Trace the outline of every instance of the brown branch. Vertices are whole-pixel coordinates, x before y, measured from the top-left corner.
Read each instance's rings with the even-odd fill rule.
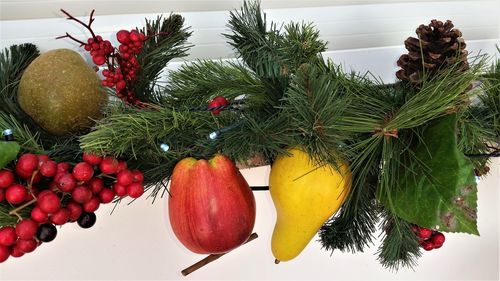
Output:
[[[80,46],[83,46],[87,44],[82,41],[72,36],[68,33],[66,31],[66,35],[64,35],[56,37],[56,39],[69,38],[78,43],[80,43]]]
[[[77,22],[88,29],[92,35],[93,38],[96,39],[96,36],[91,27],[91,25],[95,19],[93,18],[95,10],[93,9],[91,12],[89,19],[89,23],[87,24],[76,18],[67,12],[63,9],[60,9],[60,11],[66,15],[68,20],[73,20]]]
[[[212,254],[208,256],[200,261],[181,271],[182,275],[185,276],[197,270],[213,261],[214,261],[226,254],[227,253],[224,253],[220,254]],[[253,233],[244,244],[245,244],[257,238],[258,237],[257,233]]]

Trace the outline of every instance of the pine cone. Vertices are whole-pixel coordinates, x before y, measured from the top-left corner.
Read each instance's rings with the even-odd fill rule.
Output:
[[[408,81],[418,87],[421,83],[425,73],[430,78],[437,73],[439,69],[453,66],[458,63],[458,67],[457,71],[463,72],[469,68],[467,60],[468,53],[465,49],[466,45],[459,30],[453,28],[454,26],[449,19],[444,23],[435,19],[428,25],[421,25],[415,30],[419,38],[409,37],[405,42],[405,46],[409,54],[403,54],[399,59],[396,64],[402,68],[395,74],[398,78],[404,81]]]

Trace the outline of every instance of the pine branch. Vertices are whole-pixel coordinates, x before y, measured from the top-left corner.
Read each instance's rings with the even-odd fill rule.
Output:
[[[382,212],[384,219],[381,224],[384,231],[384,236],[382,244],[379,248],[378,253],[378,259],[383,266],[392,270],[396,271],[403,267],[407,267],[412,268],[417,265],[417,259],[421,256],[421,252],[417,237],[413,231],[412,232],[411,224],[399,218],[393,216],[387,212]]]
[[[0,130],[11,129],[13,132],[15,139],[20,145],[22,150],[34,153],[43,153],[44,149],[40,142],[38,133],[32,133],[29,128],[25,125],[20,124],[13,116],[0,111]]]
[[[160,99],[156,84],[167,64],[173,59],[183,57],[187,55],[187,50],[191,47],[187,44],[187,40],[191,34],[188,28],[183,27],[184,23],[184,18],[176,14],[172,14],[168,17],[163,19],[160,15],[156,20],[146,20],[146,26],[138,31],[146,35],[146,39],[142,51],[138,56],[138,60],[141,66],[134,84],[134,91],[141,100],[148,102],[156,102]]]

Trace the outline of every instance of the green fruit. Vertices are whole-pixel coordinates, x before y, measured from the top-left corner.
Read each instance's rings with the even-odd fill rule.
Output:
[[[37,58],[27,67],[20,81],[18,92],[18,102],[20,106],[34,121],[51,134],[59,136],[65,136],[80,132],[91,127],[97,119],[102,118],[102,109],[108,98],[106,93],[101,86],[99,77],[96,73],[84,60],[78,53],[69,49],[56,49],[44,53]]]

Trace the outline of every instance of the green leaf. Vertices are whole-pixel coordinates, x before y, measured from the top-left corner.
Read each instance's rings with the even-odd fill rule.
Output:
[[[0,141],[0,169],[4,168],[5,166],[16,158],[18,153],[20,149],[20,145],[18,143],[14,142],[8,142]]]
[[[464,232],[479,235],[477,228],[477,190],[472,162],[457,149],[456,130],[457,116],[453,114],[437,119],[424,130],[423,137],[424,142],[418,145],[415,151],[415,155],[419,161],[413,161],[408,169],[404,171],[404,176],[399,189],[391,192],[395,215],[417,225],[429,228],[438,228],[442,231],[451,232]]]

